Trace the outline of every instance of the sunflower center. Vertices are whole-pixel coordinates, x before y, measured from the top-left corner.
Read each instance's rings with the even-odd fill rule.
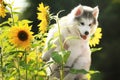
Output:
[[[18,34],[18,38],[22,41],[26,41],[28,39],[28,35],[27,32],[23,31],[20,31]]]

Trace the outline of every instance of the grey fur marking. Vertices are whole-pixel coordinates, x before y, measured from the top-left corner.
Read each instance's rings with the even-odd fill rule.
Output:
[[[93,24],[96,24],[96,20],[92,13],[92,11],[90,11],[84,10],[81,16],[75,17],[75,18],[76,21],[80,21],[81,23],[81,18],[90,19],[91,20],[92,19],[93,20]]]

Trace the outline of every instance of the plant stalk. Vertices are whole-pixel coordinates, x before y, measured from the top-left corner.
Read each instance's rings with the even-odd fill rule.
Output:
[[[57,18],[58,30],[59,36],[59,40],[61,51],[63,50],[62,38],[61,34],[59,21],[58,16]]]
[[[60,49],[62,52],[64,50],[62,42],[62,38],[61,34],[59,21],[58,14],[57,15],[57,19],[58,29],[59,37]],[[64,63],[62,61],[62,65],[59,66],[61,66],[60,69],[60,80],[63,80],[64,76]]]
[[[13,9],[11,5],[10,6],[11,15],[12,21],[12,26],[16,25],[15,24],[14,19]]]
[[[20,70],[19,59],[18,60],[18,80],[20,80]]]
[[[24,73],[26,73],[25,80],[27,80],[27,72],[28,74],[27,65],[28,67],[27,62],[27,55],[25,50],[25,64],[26,64],[25,68],[26,72]]]
[[[4,75],[2,70],[3,68],[3,53],[2,55],[3,52],[1,46],[0,48],[0,56],[1,68],[1,75],[2,73],[1,77],[2,76],[1,80],[3,80]]]

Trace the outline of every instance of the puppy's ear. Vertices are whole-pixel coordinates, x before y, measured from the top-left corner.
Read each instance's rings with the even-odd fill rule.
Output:
[[[77,17],[81,16],[83,12],[83,8],[82,5],[80,5],[76,7],[72,10],[72,14],[76,17]]]
[[[93,7],[93,13],[92,11],[93,16],[97,19],[99,14],[99,9],[97,5],[94,9]]]

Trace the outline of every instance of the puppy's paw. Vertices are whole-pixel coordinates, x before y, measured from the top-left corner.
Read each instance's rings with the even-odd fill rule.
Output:
[[[43,57],[41,57],[43,61],[47,62],[47,60],[48,62],[50,58],[47,54],[46,56],[44,52],[42,56]]]

